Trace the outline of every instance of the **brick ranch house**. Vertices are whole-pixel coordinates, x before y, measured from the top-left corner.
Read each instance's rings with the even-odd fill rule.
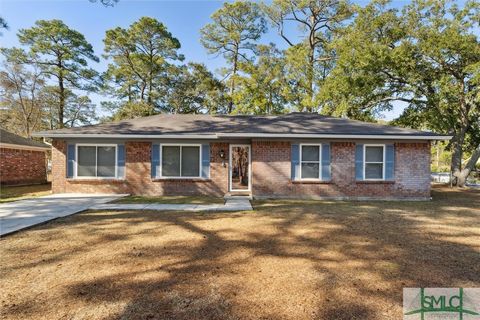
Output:
[[[53,193],[77,192],[88,193],[128,193],[138,195],[207,195],[216,196],[248,194],[258,198],[266,197],[358,199],[430,199],[430,143],[434,140],[450,139],[450,137],[427,132],[306,113],[293,113],[277,116],[173,115],[164,114],[105,124],[41,132],[35,135],[53,138],[52,161]]]
[[[46,152],[50,150],[50,146],[46,144],[22,137],[7,131],[0,129],[0,185],[20,185],[47,183]]]

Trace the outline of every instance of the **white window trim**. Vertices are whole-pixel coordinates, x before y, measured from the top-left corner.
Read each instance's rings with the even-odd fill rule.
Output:
[[[160,168],[158,178],[163,179],[195,179],[202,178],[202,145],[200,144],[190,144],[168,143],[164,143],[159,145],[159,164]],[[175,146],[180,147],[180,176],[163,176],[163,165],[162,152],[163,146]],[[199,147],[199,175],[197,176],[181,176],[182,172],[182,147],[185,147],[184,146],[188,147],[189,146]]]
[[[300,163],[300,175],[299,180],[304,181],[317,181],[322,180],[322,144],[316,143],[303,143],[305,144],[300,144],[300,151],[299,149],[300,157],[299,155]],[[308,163],[317,163],[316,161],[312,161],[306,160],[308,161],[303,161],[302,156],[303,152],[303,146],[318,146],[319,148],[319,162],[318,160],[319,168],[319,174],[318,178],[302,178],[302,171],[303,169],[302,164],[303,162]]]
[[[79,180],[84,179],[96,179],[101,180],[112,179],[116,179],[118,176],[118,155],[117,144],[93,144],[81,143],[79,144],[75,144],[75,157],[74,174],[74,178]],[[78,147],[80,146],[85,146],[96,147],[95,160],[95,172],[97,172],[97,151],[98,147],[114,147],[115,151],[115,175],[113,176],[108,177],[86,176],[79,176],[77,175],[78,169]]]
[[[364,180],[371,181],[384,181],[385,179],[386,159],[386,145],[384,144],[364,144],[363,149],[363,174]],[[366,176],[366,163],[367,165],[366,158],[366,151],[367,147],[382,147],[383,149],[383,161],[381,162],[367,162],[370,164],[382,164],[382,178],[380,179],[370,178],[369,180]]]

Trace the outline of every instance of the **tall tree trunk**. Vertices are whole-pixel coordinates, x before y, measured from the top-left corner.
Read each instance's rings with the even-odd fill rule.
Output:
[[[310,100],[309,105],[307,109],[308,113],[313,111],[314,91],[314,83],[315,61],[315,50],[316,46],[315,41],[315,30],[313,27],[315,24],[315,17],[313,14],[310,18],[310,26],[312,26],[309,35],[309,50],[310,50],[309,54],[308,77],[308,95]]]
[[[58,121],[58,126],[61,128],[65,127],[64,126],[64,120],[65,100],[65,91],[64,84],[63,73],[61,70],[58,78],[59,90],[59,100]]]
[[[457,169],[453,172],[455,185],[458,187],[464,187],[466,183],[466,180],[469,175],[475,166],[480,157],[480,144],[479,144],[473,153],[471,157],[467,163],[463,168],[459,168]],[[453,159],[452,162],[453,164]]]
[[[267,107],[266,113],[269,114],[271,114],[271,110],[273,110],[273,104],[272,91],[270,88],[269,93],[269,97]]]
[[[238,65],[238,45],[236,45],[235,48],[233,59],[233,67],[231,79],[230,94],[230,99],[228,107],[228,113],[230,114],[233,110],[233,96],[235,89],[235,77],[237,73]]]
[[[145,101],[145,92],[147,84],[146,83],[142,83],[141,92],[140,99],[142,102]]]
[[[150,66],[148,84],[148,96],[147,101],[149,105],[152,105],[152,98],[153,80],[153,55],[154,57],[152,45],[153,45],[150,40],[150,46],[151,44],[149,58],[150,62]]]
[[[314,91],[314,48],[311,48],[309,59],[308,89],[308,94],[310,101],[309,100],[310,104],[307,109],[308,113],[313,111]]]
[[[469,110],[466,105],[464,100],[462,99],[461,105],[460,107],[463,112],[461,112],[460,123],[460,127],[458,132],[453,138],[451,143],[452,145],[452,154],[451,169],[453,180],[453,185],[464,186],[467,176],[464,176],[465,173],[463,172],[462,167],[463,147],[467,130],[470,124],[467,116]]]
[[[462,162],[463,150],[462,148],[464,140],[464,134],[462,129],[458,134],[459,135],[454,136],[451,143],[452,147],[451,168],[453,183],[453,185],[457,185],[458,177],[460,177],[461,176],[462,166],[461,167]]]

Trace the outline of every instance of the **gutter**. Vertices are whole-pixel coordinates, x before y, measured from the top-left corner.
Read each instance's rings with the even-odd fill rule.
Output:
[[[429,135],[431,136],[415,135],[372,135],[336,134],[267,134],[257,133],[259,134],[252,133],[242,134],[232,133],[222,134],[223,133],[216,135],[220,138],[304,138],[327,139],[370,139],[393,140],[450,140],[453,136]]]
[[[139,134],[68,134],[42,132],[31,134],[36,137],[61,138],[94,138],[103,139],[107,138],[128,139],[210,139],[215,140],[233,138],[275,138],[279,139],[283,138],[318,139],[369,139],[392,140],[450,140],[453,136],[445,135],[373,135],[335,134],[285,134],[255,133],[229,133],[207,134],[149,134],[145,135]]]
[[[185,134],[181,135],[177,134],[158,134],[154,135],[152,134],[148,135],[140,134],[65,134],[42,132],[41,132],[31,134],[35,137],[60,138],[100,138],[98,139],[107,138],[117,138],[140,139],[157,139],[161,138],[168,139],[218,139],[217,134],[203,134],[193,135]]]
[[[17,149],[24,150],[43,151],[47,151],[51,149],[50,147],[29,146],[23,145],[12,144],[4,143],[0,143],[0,148]]]

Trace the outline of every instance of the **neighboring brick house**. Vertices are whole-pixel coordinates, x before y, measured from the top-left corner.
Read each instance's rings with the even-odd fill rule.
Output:
[[[4,130],[0,128],[0,185],[18,185],[47,183],[46,152],[51,149],[49,145],[19,136]]]
[[[384,199],[391,198],[430,199],[430,142],[434,140],[447,140],[451,138],[433,133],[306,113],[293,113],[279,116],[159,115],[130,120],[83,127],[41,132],[35,135],[53,138],[52,154],[53,192],[116,193],[128,193],[140,195],[185,195],[200,194],[218,196],[247,194],[257,198],[264,197]]]

